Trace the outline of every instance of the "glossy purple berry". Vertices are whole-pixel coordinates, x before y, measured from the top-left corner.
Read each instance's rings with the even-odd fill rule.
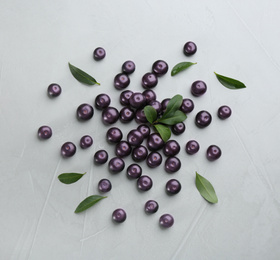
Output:
[[[191,140],[187,142],[185,149],[187,154],[192,155],[198,152],[200,148],[199,144],[198,142],[194,140]]]
[[[119,223],[123,223],[126,219],[127,216],[125,211],[124,210],[119,208],[119,209],[114,210],[114,212],[112,214],[112,218],[114,222]]]
[[[143,161],[147,158],[148,152],[147,148],[144,146],[140,145],[140,146],[134,148],[132,152],[132,158],[135,162],[139,162]]]
[[[140,108],[141,109],[137,109],[135,113],[135,120],[138,124],[147,123],[148,121],[145,115],[144,110]]]
[[[132,94],[129,100],[130,106],[134,108],[140,108],[144,107],[146,103],[146,99],[144,95],[143,94],[139,92],[136,92]]]
[[[128,74],[132,74],[135,70],[135,63],[133,61],[127,60],[129,61],[124,62],[122,66],[122,69],[123,73]]]
[[[59,87],[61,86],[55,83],[53,83],[49,85],[47,90],[49,97],[56,97],[60,95],[62,91],[61,87]]]
[[[164,228],[170,228],[174,223],[174,218],[169,214],[164,214],[160,217],[159,222],[160,226]]]
[[[179,193],[181,189],[181,185],[179,181],[175,179],[173,179],[169,180],[166,184],[166,192],[171,195],[173,195]]]
[[[208,147],[206,154],[206,156],[209,161],[213,161],[218,159],[220,158],[222,153],[220,148],[219,147],[215,145],[212,145]]]
[[[183,50],[183,51],[186,56],[190,56],[194,54],[195,52],[196,54],[197,48],[197,47],[195,43],[190,41],[186,43],[185,44]]]
[[[132,130],[128,133],[127,138],[128,143],[132,146],[137,146],[141,145],[144,139],[144,138],[142,134],[139,130],[133,129],[135,130]]]
[[[115,152],[116,156],[122,158],[127,156],[130,155],[132,149],[131,148],[130,144],[126,141],[122,140],[124,141],[120,141],[117,145],[116,143]]]
[[[137,164],[130,164],[132,165],[128,166],[127,171],[127,176],[132,179],[138,179],[142,174],[142,170],[141,166],[140,166]]]
[[[134,110],[130,109],[132,108],[127,107],[123,107],[120,111],[119,116],[119,118],[122,123],[127,123],[131,122],[134,118]]]
[[[152,100],[156,100],[156,96],[157,97],[155,92],[153,90],[149,89],[146,90],[141,93],[145,96],[147,104],[148,103],[152,101]]]
[[[101,192],[106,193],[104,192],[108,192],[110,191],[112,187],[111,182],[107,179],[101,179],[98,184],[98,190]]]
[[[152,70],[158,77],[162,76],[167,73],[168,69],[168,65],[165,61],[161,60],[157,60],[152,66]]]
[[[94,162],[97,164],[105,164],[107,162],[108,158],[108,153],[104,150],[98,150],[94,155]]]
[[[95,99],[95,107],[100,110],[101,110],[108,107],[110,105],[111,101],[110,97],[106,94],[99,94]]]
[[[164,99],[161,103],[162,107],[162,112],[165,112],[166,108],[168,104],[171,99],[169,98]]]
[[[102,112],[102,120],[105,125],[113,124],[117,121],[119,117],[119,113],[117,109],[113,107],[109,107],[105,108]]]
[[[93,53],[93,58],[97,61],[101,60],[105,58],[106,54],[105,50],[101,47],[99,47],[95,49]]]
[[[161,114],[162,112],[162,107],[161,102],[160,102],[156,100],[153,100],[149,102],[149,105],[153,107],[157,112],[157,114]]]
[[[156,213],[158,211],[159,207],[158,203],[154,200],[148,200],[145,204],[144,208],[146,213],[151,214]]]
[[[210,113],[206,111],[202,110],[203,111],[198,112],[195,118],[195,122],[197,126],[197,127],[201,128],[205,128],[205,127],[209,126],[212,120],[212,117]]]
[[[232,112],[230,107],[229,107],[225,105],[220,107],[219,106],[218,113],[218,117],[223,120],[228,118],[230,117]]]
[[[151,152],[148,156],[146,160],[147,165],[151,168],[155,168],[159,166],[160,165],[162,161],[162,157],[160,153],[156,152]]]
[[[173,156],[177,155],[180,151],[180,146],[178,142],[174,140],[170,140],[166,142],[163,148],[163,153],[167,156]]]
[[[165,162],[165,171],[169,173],[173,173],[178,171],[181,167],[181,164],[180,160],[176,157],[168,157]]]
[[[84,103],[85,104],[81,104],[77,109],[77,118],[80,120],[88,120],[92,118],[94,113],[94,110],[92,106],[88,104]]]
[[[61,155],[66,158],[68,157],[72,157],[76,152],[76,146],[71,142],[67,142],[63,144],[61,148]]]
[[[115,127],[111,127],[111,128],[107,130],[106,137],[106,138],[109,143],[117,143],[121,141],[123,136],[122,132],[119,128]]]
[[[137,130],[141,132],[144,138],[148,137],[150,134],[150,130],[149,126],[145,125],[146,124],[142,124],[138,126],[137,129]]]
[[[189,113],[193,111],[194,107],[194,104],[192,100],[187,98],[185,98],[184,100],[183,98],[182,106],[181,104],[180,110],[185,113]]]
[[[153,73],[146,73],[142,78],[142,85],[144,89],[149,89],[153,88],[157,85],[158,81],[157,76]]]
[[[143,191],[147,191],[151,189],[153,185],[153,181],[152,180],[149,176],[145,175],[143,175],[139,178],[138,178],[137,182],[137,186],[139,190]]]
[[[41,126],[38,130],[38,137],[41,139],[49,139],[52,135],[52,129],[48,126]]]
[[[89,148],[93,143],[93,140],[91,136],[87,135],[83,136],[80,140],[80,147],[83,149]]]
[[[125,163],[122,159],[118,157],[116,157],[112,158],[109,162],[109,169],[111,173],[117,173],[121,172],[124,168],[125,167]]]
[[[121,105],[125,106],[129,106],[130,105],[129,100],[131,96],[133,93],[133,92],[129,90],[124,90],[126,91],[121,92],[120,97],[120,101]]]
[[[200,80],[193,82],[191,86],[191,93],[196,97],[198,97],[204,94],[207,90],[207,86],[205,82]]]
[[[129,76],[123,73],[120,73],[116,75],[114,79],[114,85],[116,89],[121,90],[125,88],[130,84],[130,80]]]
[[[160,149],[164,146],[164,142],[160,136],[160,135],[156,133],[152,133],[152,135],[151,133],[147,140],[147,148],[152,151],[155,151]]]
[[[179,122],[181,123],[178,123],[172,126],[171,129],[173,133],[173,134],[178,135],[182,134],[185,130],[185,124],[183,122]]]

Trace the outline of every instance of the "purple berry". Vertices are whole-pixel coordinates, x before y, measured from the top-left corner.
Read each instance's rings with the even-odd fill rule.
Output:
[[[160,135],[156,133],[152,133],[152,135],[151,133],[147,140],[147,148],[152,151],[155,151],[160,149],[164,146],[164,142],[160,136]]]
[[[146,147],[141,145],[139,146],[134,148],[132,152],[132,159],[137,162],[139,162],[143,161],[147,158],[148,152]]]
[[[104,150],[99,150],[95,153],[94,158],[94,162],[97,164],[105,164],[107,162],[108,158],[108,153]]]
[[[57,83],[53,83],[49,85],[47,91],[48,91],[48,95],[51,97],[56,97],[60,95],[62,91],[60,85],[56,84]]]
[[[106,94],[99,94],[95,99],[95,107],[100,110],[101,110],[108,107],[110,105],[111,101],[110,97]]]
[[[115,152],[116,156],[122,158],[127,156],[130,155],[132,149],[131,148],[130,144],[126,141],[122,140],[124,141],[120,141],[117,145],[116,143]]]
[[[77,109],[77,118],[80,120],[88,120],[92,118],[94,113],[94,110],[92,106],[88,104],[84,103],[85,104],[81,104]]]
[[[152,101],[152,100],[156,100],[156,94],[153,90],[149,89],[146,90],[141,93],[145,96],[147,104],[148,103]]]
[[[121,172],[124,168],[125,167],[125,163],[121,158],[116,157],[112,158],[109,162],[109,169],[111,173],[117,173]]]
[[[119,118],[122,123],[126,123],[131,122],[134,118],[134,110],[130,109],[132,108],[127,107],[123,107],[120,111],[120,115]]]
[[[209,126],[212,120],[212,117],[210,113],[206,111],[202,110],[203,111],[198,112],[195,118],[195,122],[197,126],[197,127],[201,128],[205,128],[205,127]]]
[[[182,134],[185,130],[185,124],[183,122],[179,122],[181,123],[178,123],[172,126],[171,129],[173,133],[173,134],[178,135]]]
[[[135,70],[135,63],[133,61],[127,60],[129,61],[124,62],[122,66],[122,69],[123,73],[130,74],[132,74]]]
[[[228,118],[230,117],[232,112],[230,107],[229,107],[225,105],[220,107],[219,106],[218,113],[218,117],[223,120]]]
[[[127,87],[130,83],[130,79],[128,75],[123,73],[120,73],[116,75],[114,79],[114,85],[116,89],[121,90]]]
[[[119,113],[117,109],[113,107],[109,107],[105,108],[102,112],[102,120],[105,125],[113,124],[117,121],[119,117]]]
[[[143,191],[147,191],[151,189],[153,185],[153,181],[152,180],[149,176],[145,175],[142,175],[137,181],[137,186],[139,190]]]
[[[101,179],[98,184],[98,190],[101,192],[106,193],[104,192],[108,192],[110,191],[112,187],[111,182],[107,179]]]
[[[146,103],[146,99],[144,95],[143,94],[139,92],[136,92],[132,94],[129,100],[130,106],[134,108],[140,108],[144,107]]]
[[[192,155],[198,152],[200,148],[199,144],[198,142],[194,140],[191,140],[187,142],[186,147],[185,149],[187,154]]]
[[[164,99],[161,103],[162,107],[162,112],[165,112],[168,102],[169,104],[170,98],[168,98]]]
[[[123,223],[126,219],[127,216],[125,211],[124,210],[119,208],[119,209],[114,210],[114,212],[112,214],[112,218],[114,222],[119,223]]]
[[[157,60],[156,63],[155,61],[152,67],[152,71],[159,77],[162,76],[167,73],[168,69],[168,65],[165,61],[161,60]]]
[[[133,93],[133,92],[129,90],[124,90],[126,91],[121,92],[120,97],[120,101],[121,105],[125,106],[129,106],[130,105],[129,100],[131,96]]]
[[[177,141],[173,140],[170,140],[166,142],[163,148],[163,153],[167,156],[173,156],[177,155],[180,151],[180,146]]]
[[[142,78],[142,85],[144,89],[148,89],[153,88],[157,85],[158,81],[157,76],[153,73],[146,73]]]
[[[202,95],[207,91],[207,87],[206,83],[200,80],[193,82],[191,86],[191,93],[196,97],[198,97]]]
[[[218,159],[220,158],[222,153],[220,148],[219,147],[215,145],[212,145],[208,147],[206,154],[206,156],[209,161],[213,161]]]
[[[123,135],[120,129],[116,127],[111,127],[113,128],[108,129],[106,134],[106,138],[109,143],[117,143],[121,141],[123,136]]]
[[[180,160],[176,157],[168,157],[165,162],[165,171],[169,173],[173,173],[178,171],[181,167],[181,164]]]
[[[171,195],[173,195],[179,193],[181,189],[181,185],[179,181],[175,179],[173,179],[169,180],[166,184],[166,192]]]
[[[156,100],[153,100],[149,102],[149,105],[153,107],[157,112],[158,115],[161,114],[162,110],[162,106],[160,102]]]
[[[61,148],[61,154],[64,158],[71,157],[76,153],[76,146],[71,142],[67,142],[63,144]]]
[[[49,139],[52,135],[52,129],[48,126],[41,126],[38,130],[38,137],[41,139]]]
[[[89,148],[93,143],[93,140],[91,136],[87,135],[83,136],[80,140],[80,147],[83,149]]]
[[[147,165],[151,168],[155,168],[159,166],[160,165],[162,161],[162,157],[160,153],[156,152],[151,152],[148,156],[146,160]]]
[[[144,110],[140,108],[141,109],[137,109],[135,115],[135,120],[138,124],[147,123],[148,121],[145,115]]]
[[[158,211],[159,207],[158,203],[156,201],[152,200],[148,200],[145,204],[144,208],[146,213],[151,214],[156,213]]]
[[[144,138],[141,132],[137,130],[132,130],[128,133],[127,138],[127,140],[130,145],[133,146],[137,146],[141,145],[142,141],[143,143]]]
[[[161,227],[166,228],[170,228],[174,223],[174,218],[169,214],[165,214],[161,216],[159,220],[159,223]]]
[[[137,130],[141,132],[144,138],[148,137],[150,134],[150,130],[149,126],[145,125],[146,124],[142,124],[138,126],[137,129]]]
[[[185,113],[189,113],[193,111],[194,107],[194,104],[192,100],[190,99],[185,98],[184,100],[183,98],[182,106],[181,104],[180,110]]]
[[[97,61],[101,60],[105,58],[106,54],[105,50],[101,47],[99,47],[95,49],[93,53],[93,58]]]
[[[142,168],[137,164],[130,164],[132,165],[128,166],[127,171],[127,176],[132,179],[138,179],[142,174]]]
[[[189,56],[194,54],[195,52],[196,54],[197,48],[197,47],[195,43],[190,41],[188,42],[184,45],[183,51],[186,56]]]

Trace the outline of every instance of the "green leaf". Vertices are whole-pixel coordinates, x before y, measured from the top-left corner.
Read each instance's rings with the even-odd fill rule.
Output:
[[[183,97],[180,95],[176,95],[168,102],[165,113],[163,114],[162,118],[167,118],[173,115],[181,106],[183,101]]]
[[[196,172],[196,186],[202,197],[208,201],[208,202],[212,203],[216,203],[218,202],[218,198],[217,197],[214,189],[211,183],[206,179],[200,175]]]
[[[148,121],[152,124],[157,118],[157,112],[154,107],[150,106],[150,105],[146,106],[144,108],[144,113]]]
[[[59,181],[65,184],[71,184],[76,182],[81,178],[82,178],[84,174],[86,174],[86,172],[84,173],[63,173],[58,176]]]
[[[195,64],[196,64],[198,63],[186,62],[181,62],[174,66],[171,72],[171,76],[173,76],[186,69]]]
[[[227,77],[220,75],[215,72],[214,72],[217,78],[221,84],[230,89],[237,89],[246,88],[246,86],[241,82],[237,80]]]
[[[100,85],[94,78],[85,72],[74,66],[69,63],[68,62],[70,70],[72,74],[79,82],[89,85],[93,85],[95,84]]]
[[[158,120],[158,122],[164,124],[169,125],[171,126],[184,121],[187,117],[182,111],[178,110],[172,115],[173,116],[163,118],[163,117]]]
[[[155,124],[154,126],[160,135],[164,142],[168,142],[167,141],[171,136],[171,129],[170,131],[169,127],[159,124]]]
[[[108,197],[104,196],[106,197],[98,195],[97,195],[92,195],[88,197],[81,202],[77,207],[75,211],[75,213],[79,213],[86,210],[87,209],[91,207],[95,204],[101,200]]]

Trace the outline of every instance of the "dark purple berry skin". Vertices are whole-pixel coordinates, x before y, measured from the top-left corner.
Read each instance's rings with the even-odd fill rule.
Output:
[[[194,140],[191,140],[187,142],[186,147],[185,149],[187,154],[192,155],[198,152],[200,148],[199,144],[198,142]]]
[[[173,134],[178,135],[182,134],[185,130],[185,125],[182,121],[181,123],[178,123],[172,126],[171,129]]]
[[[162,107],[162,111],[165,112],[168,102],[169,104],[170,98],[168,98],[164,99],[161,103]]]
[[[198,97],[202,95],[207,91],[207,87],[206,83],[200,80],[193,82],[191,86],[191,93],[194,95],[192,96]]]
[[[151,168],[155,168],[159,166],[160,165],[162,161],[162,157],[160,153],[156,152],[151,152],[148,156],[146,160],[147,165]]]
[[[132,152],[132,158],[135,162],[139,162],[143,161],[147,158],[148,152],[147,148],[144,146],[140,145],[140,146],[134,148]]]
[[[127,60],[129,61],[124,62],[122,66],[122,69],[123,73],[128,74],[128,75],[133,73],[135,70],[135,63],[133,61]]]
[[[223,120],[228,118],[230,117],[232,112],[230,108],[231,107],[229,107],[225,105],[223,106],[221,106],[218,110],[218,117]]]
[[[184,45],[183,51],[186,56],[190,56],[194,54],[195,52],[196,54],[197,48],[197,47],[195,43],[190,41],[188,42]]]
[[[136,129],[132,130],[128,133],[127,138],[128,143],[132,146],[137,146],[141,145],[144,139],[143,135],[142,134],[139,130],[134,130]]]
[[[38,137],[41,139],[49,139],[52,135],[52,129],[48,126],[41,126],[38,130]]]
[[[121,92],[120,97],[120,101],[121,105],[125,106],[129,106],[130,105],[129,100],[131,96],[133,93],[133,92],[129,90],[124,90],[126,91]]]
[[[142,168],[137,164],[130,164],[132,165],[128,166],[127,171],[127,176],[132,179],[138,179],[142,174]]]
[[[145,96],[141,93],[140,92],[136,92],[132,94],[129,100],[129,102],[130,106],[137,109],[137,108],[141,108],[145,106],[146,104],[146,100]]]
[[[113,124],[117,121],[119,117],[119,113],[117,109],[113,107],[109,107],[105,108],[102,112],[102,120],[105,125]]]
[[[103,109],[108,107],[110,105],[111,101],[110,97],[106,94],[99,94],[95,99],[95,107],[100,110],[104,110]]]
[[[93,53],[93,58],[97,61],[101,60],[105,58],[106,54],[105,50],[101,47],[99,47],[95,49]]]
[[[147,140],[147,148],[152,151],[155,151],[160,149],[164,146],[164,142],[160,136],[160,135],[156,133],[152,133],[152,135],[151,133]]]
[[[117,90],[121,90],[126,88],[130,84],[130,80],[129,76],[123,73],[120,73],[116,75],[114,79],[114,85]]]
[[[197,126],[197,127],[201,128],[205,128],[205,127],[209,126],[212,120],[212,117],[210,113],[206,111],[202,110],[203,111],[198,112],[195,118],[195,122]]]
[[[157,114],[161,114],[162,112],[162,106],[160,102],[156,100],[154,100],[150,102],[149,101],[149,105],[153,107],[157,112]]]
[[[165,61],[161,60],[157,60],[152,66],[152,70],[158,77],[162,76],[167,73],[168,69],[168,65]]]
[[[111,127],[113,128],[108,129],[106,134],[106,138],[109,143],[117,143],[121,141],[123,136],[123,135],[120,129],[116,127]]]
[[[110,191],[112,187],[111,182],[107,179],[101,179],[98,184],[98,190],[101,192],[106,193],[104,192],[108,192]]]
[[[184,99],[183,98],[182,106],[181,104],[180,110],[185,113],[187,114],[188,113],[192,112],[194,108],[194,104],[192,100],[190,99],[186,99],[188,98]]]
[[[137,130],[141,132],[144,138],[147,138],[150,134],[150,130],[149,126],[145,125],[146,124],[142,124],[138,126],[137,129]]]
[[[220,158],[222,153],[220,148],[219,147],[215,145],[212,145],[208,147],[206,154],[207,159],[210,161],[214,161]]]
[[[157,212],[159,208],[159,206],[157,202],[153,200],[148,200],[145,204],[144,208],[146,213],[148,214],[152,214]]]
[[[84,103],[85,104],[81,104],[77,109],[77,118],[80,120],[88,120],[92,118],[94,113],[94,110],[92,106],[88,104]]]
[[[120,114],[119,118],[122,123],[127,123],[131,122],[134,118],[134,110],[132,110],[132,109],[128,107],[125,107],[120,110]]]
[[[130,155],[132,149],[131,148],[130,144],[126,141],[120,141],[117,145],[116,143],[115,152],[116,156],[122,158],[127,156]]]
[[[173,195],[179,193],[181,189],[181,185],[179,181],[175,179],[173,179],[169,180],[166,184],[166,192],[171,195]]]
[[[93,140],[91,136],[87,135],[83,136],[80,140],[80,147],[83,149],[89,148],[93,143]]]
[[[108,158],[108,153],[104,150],[99,150],[95,153],[94,158],[94,162],[97,164],[105,164],[107,162]]]
[[[49,85],[47,90],[48,92],[49,97],[56,97],[60,95],[62,91],[61,87],[59,87],[61,86],[55,83],[53,83]]]
[[[165,171],[169,173],[173,173],[178,171],[181,167],[181,164],[180,160],[176,157],[168,157],[165,162]]]
[[[116,209],[112,214],[112,218],[114,222],[119,223],[123,223],[126,219],[127,216],[125,211],[122,209]]]
[[[167,156],[173,156],[177,155],[180,151],[180,146],[177,141],[173,140],[170,140],[166,142],[163,148],[163,153]]]
[[[121,158],[116,157],[112,158],[109,162],[109,169],[111,173],[117,173],[121,172],[124,168],[125,167],[125,163]]]
[[[64,158],[71,157],[76,153],[76,146],[71,142],[67,142],[63,144],[61,148],[61,154]]]
[[[153,185],[153,181],[152,180],[149,176],[145,175],[142,175],[137,181],[137,186],[139,190],[143,191],[147,191],[151,189]]]
[[[148,103],[152,101],[152,100],[156,100],[156,96],[157,97],[155,92],[153,90],[149,89],[146,90],[141,93],[145,96],[147,104]]]
[[[159,220],[159,223],[161,227],[166,228],[170,228],[174,223],[174,218],[169,214],[165,214],[161,216]]]
[[[143,109],[137,109],[135,113],[135,120],[138,124],[147,123],[148,121],[146,117]]]
[[[149,89],[153,88],[157,85],[158,81],[157,76],[153,73],[146,73],[142,78],[142,85],[144,89]]]

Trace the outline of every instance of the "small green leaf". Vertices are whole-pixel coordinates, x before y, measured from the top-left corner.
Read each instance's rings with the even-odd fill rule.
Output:
[[[154,107],[150,106],[150,105],[146,106],[144,108],[144,113],[148,121],[152,124],[157,118],[157,112]]]
[[[237,80],[227,77],[220,75],[215,72],[214,72],[217,78],[221,84],[230,89],[237,89],[246,88],[245,84]]]
[[[163,117],[158,120],[158,122],[164,124],[169,125],[171,126],[184,121],[187,117],[182,111],[178,110],[172,115],[173,116],[163,118]]]
[[[196,64],[198,63],[186,62],[181,62],[174,66],[171,72],[171,76],[173,76],[186,69],[191,66],[195,64]]]
[[[86,210],[87,209],[91,207],[95,204],[101,200],[108,197],[104,196],[106,197],[98,195],[97,195],[92,195],[88,197],[81,202],[77,207],[75,211],[75,213],[79,213]]]
[[[79,82],[89,85],[93,85],[95,84],[100,85],[94,78],[85,72],[74,66],[69,63],[68,62],[70,70],[72,74]]]
[[[167,126],[159,124],[155,124],[154,126],[160,135],[164,142],[168,142],[167,141],[171,136],[171,130]]]
[[[168,118],[174,114],[181,106],[183,101],[183,97],[180,95],[176,95],[168,102],[165,113],[163,114],[162,119],[167,118]]]
[[[196,172],[196,186],[202,197],[208,201],[208,202],[213,203],[217,203],[218,201],[218,199],[215,192],[214,188],[210,182],[206,179],[200,175]]]
[[[84,173],[63,173],[58,176],[59,181],[65,184],[71,184],[76,182],[81,178],[82,178],[84,174],[86,174],[86,172]]]

